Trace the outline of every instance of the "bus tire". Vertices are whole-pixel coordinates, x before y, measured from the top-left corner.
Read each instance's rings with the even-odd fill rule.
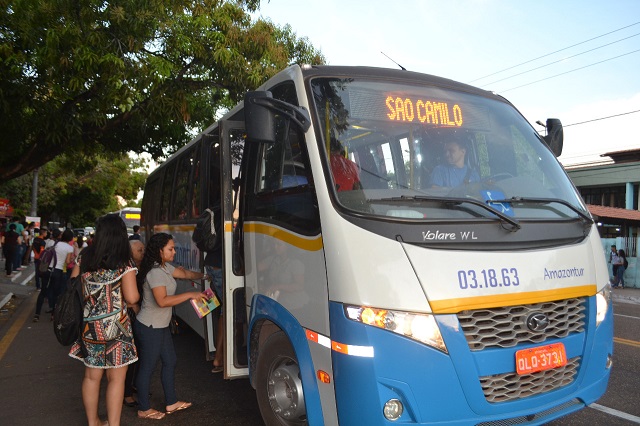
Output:
[[[269,337],[260,350],[256,368],[256,391],[259,408],[266,425],[271,426],[285,425],[290,426],[306,424],[306,410],[299,366],[295,353],[287,337],[284,332],[278,331]]]

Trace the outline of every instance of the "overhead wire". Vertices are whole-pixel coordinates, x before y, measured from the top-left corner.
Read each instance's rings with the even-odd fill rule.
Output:
[[[640,112],[640,110],[633,110],[635,111],[631,111],[623,113],[613,115],[594,119],[584,121],[576,123],[569,124],[567,125],[563,125],[563,127],[568,127],[587,123],[602,120],[630,114]]]
[[[569,49],[574,47],[597,39],[605,36],[622,30],[636,25],[640,24],[640,21],[617,29],[601,35],[596,37],[591,38],[583,41],[561,49],[555,51],[538,57],[521,63],[501,70],[478,78],[469,82],[472,83],[483,79],[503,72],[535,61],[543,58]]]
[[[501,93],[507,92],[513,90],[551,79],[560,76],[580,70],[612,60],[625,56],[635,53],[640,51],[639,49],[633,51],[597,62],[581,67],[551,76],[521,85],[504,90],[498,91]]]
[[[537,70],[557,63],[562,62],[593,51],[606,47],[611,45],[628,39],[640,35],[640,32],[635,34],[603,45],[602,45],[586,51],[554,61],[541,66],[524,71],[489,83],[484,84],[480,87],[483,87],[503,81]]]

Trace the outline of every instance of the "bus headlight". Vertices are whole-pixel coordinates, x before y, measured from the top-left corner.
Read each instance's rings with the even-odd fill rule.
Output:
[[[597,308],[596,317],[596,326],[598,326],[604,319],[611,303],[611,286],[608,282],[601,291],[596,294],[596,304]]]
[[[352,320],[394,332],[409,338],[420,342],[446,353],[448,352],[440,331],[433,315],[425,314],[420,314],[389,310],[364,306],[351,306],[345,305],[345,312],[348,318]]]

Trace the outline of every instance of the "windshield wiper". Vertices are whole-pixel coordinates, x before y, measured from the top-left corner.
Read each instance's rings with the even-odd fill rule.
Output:
[[[498,200],[488,200],[487,204],[500,203],[523,204],[545,204],[558,203],[563,205],[567,207],[576,213],[586,222],[593,225],[593,219],[577,208],[573,205],[566,201],[561,199],[547,198],[538,198],[516,197],[511,197],[513,198]]]
[[[519,222],[513,219],[507,215],[495,209],[486,203],[470,198],[457,198],[428,196],[410,196],[402,195],[404,196],[379,199],[378,201],[392,201],[396,202],[417,201],[435,201],[447,204],[455,204],[457,205],[467,203],[477,206],[500,218],[503,223],[506,222],[513,227],[508,231],[514,232],[522,228]],[[375,200],[367,200],[370,202]]]

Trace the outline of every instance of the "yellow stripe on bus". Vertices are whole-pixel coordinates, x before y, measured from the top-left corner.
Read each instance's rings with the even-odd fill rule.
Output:
[[[323,249],[323,242],[321,236],[312,237],[308,239],[289,232],[279,228],[261,223],[245,223],[244,228],[244,233],[258,233],[270,236],[278,239],[303,250],[312,251],[317,251]]]
[[[464,310],[471,310],[496,307],[538,303],[564,299],[595,295],[597,290],[596,285],[580,286],[540,291],[484,296],[476,296],[472,297],[440,300],[430,301],[433,312],[441,314],[448,313],[457,313]]]

